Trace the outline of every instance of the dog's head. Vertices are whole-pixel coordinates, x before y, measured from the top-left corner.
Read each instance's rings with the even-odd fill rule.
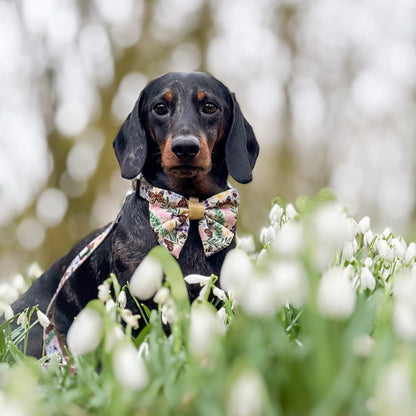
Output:
[[[228,173],[238,182],[245,183],[252,181],[252,172],[258,153],[259,147],[252,129],[244,117],[234,95],[219,81],[207,73],[193,72],[189,73],[168,73],[150,82],[141,93],[132,111],[122,126],[113,144],[123,177],[127,179],[133,179],[141,172],[158,172],[174,182],[189,181],[201,182],[209,178],[217,183],[226,181]]]

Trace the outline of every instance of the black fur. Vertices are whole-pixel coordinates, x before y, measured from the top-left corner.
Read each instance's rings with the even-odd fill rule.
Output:
[[[204,199],[226,188],[228,173],[238,182],[247,184],[252,178],[252,172],[258,153],[258,145],[252,129],[242,114],[233,94],[219,81],[206,73],[169,73],[153,81],[143,90],[131,113],[126,120],[114,141],[114,149],[124,178],[133,179],[141,172],[152,185],[180,193],[186,197],[195,196]],[[54,322],[61,335],[65,336],[74,318],[89,301],[97,297],[97,286],[109,277],[110,272],[115,273],[122,286],[129,280],[136,268],[152,247],[157,246],[157,239],[149,223],[148,202],[141,198],[137,191],[128,197],[122,209],[120,220],[109,235],[90,257],[75,273],[61,291],[56,302]],[[85,238],[48,269],[12,306],[15,313],[35,305],[45,312],[60,280],[67,267],[80,250],[102,230],[98,230]],[[162,150],[168,136],[175,140],[176,136],[191,135],[201,141],[205,140],[212,149],[209,154],[211,167],[206,171],[193,166],[193,161],[173,168],[167,162],[162,166]],[[204,275],[219,274],[225,255],[235,244],[209,257],[205,257],[197,228],[197,221],[191,221],[190,233],[178,259],[179,264],[184,275],[195,273]],[[27,353],[40,358],[42,351],[42,328],[37,324],[29,336]],[[155,103],[166,103],[168,115],[160,115],[155,112]],[[216,107],[215,114],[209,114],[200,109],[208,102],[208,110],[212,101]],[[198,295],[199,288],[188,287],[191,301]],[[127,306],[136,313],[136,308],[130,298]],[[169,153],[171,164],[179,159]],[[172,95],[165,95],[168,90]],[[205,93],[197,96],[200,91]]]

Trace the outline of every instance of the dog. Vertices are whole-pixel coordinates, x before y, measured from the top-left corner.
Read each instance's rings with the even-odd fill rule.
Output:
[[[65,345],[68,329],[76,316],[90,300],[97,298],[97,287],[114,272],[122,286],[127,283],[142,260],[155,245],[162,244],[172,251],[172,242],[156,233],[150,222],[149,205],[157,203],[162,191],[183,197],[178,206],[184,201],[197,201],[196,206],[201,208],[201,202],[228,190],[228,175],[241,184],[252,181],[252,173],[259,151],[259,146],[252,128],[243,115],[235,97],[224,84],[209,74],[198,72],[183,73],[168,73],[150,82],[143,90],[129,115],[114,140],[113,145],[123,178],[135,181],[134,191],[125,200],[117,220],[103,240],[84,262],[77,268],[63,286],[61,279],[77,256],[108,228],[104,227],[87,236],[39,277],[32,285],[12,306],[13,312],[18,313],[29,307],[37,305],[42,312],[49,309],[53,298],[53,321],[61,343]],[[229,234],[229,240],[225,248],[212,252],[212,247],[203,247],[197,220],[190,218],[188,234],[176,257],[183,274],[219,275],[226,254],[235,244],[234,233]],[[42,327],[37,324],[31,329],[26,353],[41,358],[43,349]],[[191,301],[198,295],[199,289],[188,285],[189,296]],[[129,297],[127,305],[134,313],[138,313],[135,303]],[[152,301],[144,302],[150,308],[155,307]],[[145,199],[142,192],[148,191]],[[57,291],[60,281],[62,287]],[[208,235],[213,231],[205,230]]]

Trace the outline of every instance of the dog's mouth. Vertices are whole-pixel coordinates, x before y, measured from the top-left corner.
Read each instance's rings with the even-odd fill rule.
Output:
[[[169,168],[169,173],[173,176],[185,178],[189,178],[201,175],[207,173],[209,169],[206,169],[202,167],[198,166],[184,164],[182,165],[174,166]]]

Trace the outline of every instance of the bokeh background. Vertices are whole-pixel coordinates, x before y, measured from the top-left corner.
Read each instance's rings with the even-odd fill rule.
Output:
[[[238,186],[242,196],[238,232],[258,234],[265,222],[272,197],[279,195],[292,202],[300,195],[314,195],[321,187],[330,187],[356,219],[369,214],[375,230],[390,226],[394,232],[413,238],[415,214],[416,54],[416,2],[412,0],[144,0],[41,0],[0,1],[0,278],[7,279],[37,260],[42,267],[47,267],[87,233],[113,219],[130,183],[121,179],[112,148],[112,140],[146,83],[166,71],[201,70],[210,72],[234,90],[247,118],[253,126],[262,148],[251,185]]]

